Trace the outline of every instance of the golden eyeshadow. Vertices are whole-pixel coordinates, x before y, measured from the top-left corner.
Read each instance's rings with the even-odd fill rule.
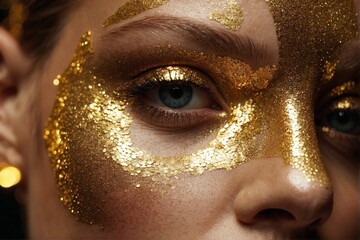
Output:
[[[359,101],[356,101],[354,98],[350,97],[346,97],[342,99],[338,101],[337,101],[331,105],[331,110],[353,110],[360,109],[359,106]]]
[[[343,95],[347,93],[353,92],[356,88],[356,83],[353,81],[349,81],[345,82],[331,90],[330,94],[330,97],[338,97]]]
[[[222,8],[224,9],[220,10],[216,10],[208,15],[209,19],[215,21],[219,23],[228,29],[235,31],[240,29],[242,23],[244,19],[242,10],[240,4],[235,0],[227,0],[226,2],[226,6],[222,6],[224,2],[220,2],[219,6],[217,7]]]
[[[150,9],[156,8],[161,6],[167,3],[169,1],[167,0],[129,0],[113,15],[106,19],[103,24],[103,27],[107,27],[114,24],[130,18],[135,16]]]
[[[147,74],[144,74],[141,78],[136,81],[136,85],[151,83],[169,82],[173,81],[190,82],[194,84],[200,85],[204,85],[207,81],[206,80],[207,77],[199,72],[193,70],[187,67],[181,66],[183,67],[173,66],[167,66],[169,67],[161,68],[157,69]]]

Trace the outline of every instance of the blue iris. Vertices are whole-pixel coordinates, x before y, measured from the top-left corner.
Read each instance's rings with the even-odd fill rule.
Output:
[[[165,85],[160,87],[159,90],[159,97],[162,103],[166,106],[170,108],[177,109],[185,107],[191,100],[193,96],[193,90],[191,86],[181,85],[176,85],[170,84],[172,85]]]
[[[340,132],[352,134],[358,134],[360,131],[360,116],[359,112],[355,111],[343,111],[339,110],[341,111],[334,111],[328,114],[327,119],[330,128]]]

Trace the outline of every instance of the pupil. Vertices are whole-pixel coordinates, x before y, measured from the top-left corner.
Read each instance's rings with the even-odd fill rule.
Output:
[[[338,131],[348,133],[357,133],[359,130],[360,125],[359,119],[360,121],[359,116],[356,112],[338,111],[330,114],[328,120],[330,124],[330,127]]]
[[[348,113],[347,115],[345,112],[339,112],[338,115],[337,121],[338,120],[340,124],[344,124],[348,123],[349,119]]]
[[[177,109],[185,107],[191,100],[193,96],[193,91],[191,86],[181,85],[165,85],[159,87],[159,95],[158,95],[162,103],[166,106],[170,108]]]
[[[184,93],[183,89],[182,89],[179,87],[175,87],[177,86],[173,87],[172,87],[170,91],[170,95],[174,98],[176,99],[180,99],[183,95]]]

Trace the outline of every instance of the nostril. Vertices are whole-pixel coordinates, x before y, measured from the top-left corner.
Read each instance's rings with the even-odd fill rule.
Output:
[[[294,216],[289,212],[285,210],[281,209],[265,209],[261,211],[254,217],[259,220],[285,221],[289,221],[296,220]]]

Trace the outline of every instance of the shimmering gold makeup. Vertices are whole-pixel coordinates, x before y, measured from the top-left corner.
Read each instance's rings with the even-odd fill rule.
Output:
[[[331,106],[331,110],[345,110],[360,109],[359,107],[359,103],[358,103],[355,101],[350,97],[347,97],[339,101],[337,101]]]
[[[181,51],[180,53],[189,57],[199,62],[206,62],[211,65],[211,68],[214,73],[219,76],[223,76],[217,81],[220,81],[222,86],[225,86],[229,89],[246,90],[250,90],[254,91],[263,90],[268,87],[268,86],[273,79],[273,77],[277,69],[275,65],[271,66],[267,66],[261,67],[254,71],[251,66],[239,60],[228,57],[221,57],[213,55],[208,55],[200,53],[185,51]],[[238,91],[234,91],[235,95],[239,93]]]
[[[344,93],[348,93],[354,91],[355,88],[356,90],[356,85],[354,81],[347,81],[345,82],[331,90],[330,95],[330,97],[338,97],[344,95]]]
[[[118,23],[122,21],[135,16],[147,10],[155,8],[165,4],[169,1],[167,0],[129,0],[113,15],[106,19],[103,25],[105,27],[109,26],[113,24]]]
[[[176,54],[186,55],[200,63],[206,62],[212,70],[220,89],[230,106],[230,112],[223,117],[222,125],[214,130],[215,136],[205,148],[191,154],[179,156],[162,157],[151,152],[145,151],[132,140],[131,127],[134,121],[130,107],[131,99],[126,94],[125,87],[120,82],[117,90],[109,86],[108,81],[94,74],[92,61],[91,36],[89,32],[83,36],[74,59],[65,73],[54,80],[54,84],[60,86],[53,112],[46,127],[45,136],[49,155],[56,173],[61,200],[78,219],[88,223],[98,223],[102,205],[101,198],[95,195],[99,193],[99,182],[104,183],[104,188],[117,185],[112,182],[117,171],[123,176],[124,185],[140,187],[140,178],[161,182],[170,180],[182,173],[198,175],[206,171],[222,169],[230,170],[251,159],[281,157],[289,165],[301,171],[308,180],[327,184],[328,180],[320,158],[315,131],[312,109],[316,79],[321,77],[321,69],[330,54],[326,51],[335,51],[343,42],[353,39],[357,34],[353,27],[343,30],[339,28],[334,36],[328,27],[320,34],[315,34],[315,30],[322,29],[316,19],[307,10],[299,14],[297,4],[284,1],[269,1],[278,29],[281,59],[279,66],[266,66],[255,70],[245,63],[229,57],[222,57],[184,50],[179,50]],[[341,25],[354,23],[354,15],[348,12],[341,16],[334,12],[337,8],[332,1],[328,13],[322,13],[321,23],[326,24],[326,20],[334,17],[331,23]],[[143,5],[134,12],[158,6],[166,1],[141,1]],[[170,74],[180,74],[179,66],[170,66],[163,74],[163,80],[168,82]],[[107,26],[124,19],[120,11],[103,24]],[[121,11],[131,12],[137,1],[129,1]],[[328,6],[323,0],[320,5],[307,3],[319,11]],[[296,22],[302,31],[298,32],[293,28],[288,26],[289,22]],[[349,4],[341,3],[341,11],[351,8]],[[123,13],[126,19],[134,15],[127,13]],[[104,176],[104,168],[109,176]],[[114,170],[110,170],[104,166],[109,166]],[[282,15],[283,10],[289,14]],[[90,203],[89,198],[95,200]],[[82,187],[86,181],[86,187]]]
[[[333,79],[334,76],[336,71],[337,63],[338,62],[333,63],[335,62],[326,61],[324,67],[322,79],[322,81],[327,82]]]
[[[209,19],[215,21],[219,23],[228,29],[235,31],[240,29],[242,23],[244,19],[242,10],[240,4],[235,0],[227,0],[226,3],[225,3],[221,1],[217,1],[218,6],[216,7],[221,8],[223,9],[221,10],[217,10],[213,12],[208,15]]]
[[[340,1],[335,0],[307,1],[270,0],[268,1],[277,29],[277,35],[279,36],[280,56],[279,71],[273,91],[279,93],[278,98],[283,99],[275,103],[283,107],[275,112],[274,117],[280,120],[278,124],[284,126],[273,133],[273,141],[281,143],[282,147],[287,154],[286,162],[303,172],[309,180],[314,180],[324,183],[328,181],[321,159],[313,126],[313,109],[309,107],[315,96],[313,90],[322,74],[328,80],[333,77],[335,66],[331,61],[332,54],[348,41],[356,39],[358,35],[357,17],[352,0]],[[282,115],[282,109],[286,109],[286,115]]]
[[[206,170],[225,169],[229,170],[250,159],[250,154],[256,150],[253,138],[257,131],[260,118],[255,114],[256,108],[256,103],[252,98],[244,99],[231,106],[231,111],[226,122],[217,132],[215,139],[210,142],[208,147],[190,155],[171,157],[160,157],[134,146],[130,133],[130,129],[133,119],[128,110],[128,98],[120,83],[117,91],[108,86],[105,80],[93,75],[91,61],[91,40],[90,33],[84,35],[74,59],[66,73],[54,80],[54,84],[60,86],[55,106],[45,131],[45,138],[48,148],[49,155],[56,173],[62,202],[80,219],[87,222],[96,222],[94,212],[84,210],[86,205],[79,182],[84,181],[84,166],[77,170],[77,166],[90,165],[94,162],[112,160],[121,166],[122,170],[133,176],[154,177],[151,179],[169,180],[180,173],[188,173],[194,175],[202,174]],[[245,78],[249,74],[249,79],[263,77],[262,69],[257,73],[252,73],[251,68],[240,61],[228,58],[210,56],[206,59],[221,71],[221,64],[227,64],[226,69],[232,68]],[[179,67],[170,67],[161,72],[164,82],[180,74],[186,74],[186,71],[179,71]],[[271,71],[269,66],[260,86],[267,85],[270,80]],[[248,82],[242,85],[249,90],[255,90],[259,87]],[[191,54],[200,58],[207,56],[184,51],[178,54]],[[196,80],[191,75],[180,78],[189,78],[196,83],[201,83],[202,79]],[[239,85],[235,80],[235,86]],[[228,79],[229,82],[235,79]]]

